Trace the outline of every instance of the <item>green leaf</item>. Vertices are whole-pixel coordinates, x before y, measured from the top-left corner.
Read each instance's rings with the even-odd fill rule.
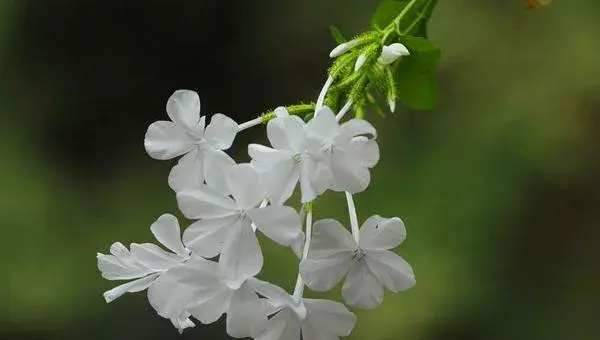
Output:
[[[424,61],[411,56],[402,59],[395,72],[397,95],[405,105],[413,109],[422,110],[431,109],[438,105],[438,91],[435,68],[427,68],[423,67]]]
[[[333,38],[338,44],[343,44],[341,43],[347,42],[347,39],[345,38],[337,27],[333,25],[329,26],[330,32]]]
[[[402,36],[400,40],[410,51],[411,55],[403,58],[400,62],[403,63],[407,62],[413,64],[409,67],[415,67],[420,70],[427,71],[435,70],[437,67],[441,58],[441,49],[425,38],[410,36]]]
[[[399,14],[404,8],[407,4],[406,1],[400,1],[388,0],[380,3],[373,16],[371,24],[373,28],[379,29],[383,29],[389,25]]]

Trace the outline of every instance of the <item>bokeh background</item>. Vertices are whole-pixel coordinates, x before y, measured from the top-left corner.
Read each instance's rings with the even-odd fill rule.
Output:
[[[326,55],[334,45],[327,28],[334,23],[349,37],[366,29],[378,0],[228,1],[182,0],[125,1],[0,0],[0,223],[2,230],[1,272],[3,287],[0,297],[0,339],[227,339],[222,323],[186,331],[182,336],[152,310],[143,294],[128,294],[108,306],[100,295],[115,284],[101,279],[96,267],[95,252],[107,252],[112,241],[133,242],[152,241],[148,226],[163,212],[177,213],[176,201],[165,180],[172,164],[149,159],[143,150],[143,136],[149,123],[166,117],[164,107],[169,94],[182,87],[199,91],[205,113],[224,112],[241,123],[272,107],[316,99],[330,61]],[[398,250],[415,268],[418,284],[405,294],[387,294],[382,307],[373,311],[358,311],[359,321],[351,339],[383,340],[568,339],[600,339],[600,230],[600,20],[600,1],[555,1],[550,7],[526,11],[519,0],[491,1],[440,1],[430,25],[430,38],[444,49],[439,76],[442,104],[432,112],[401,109],[386,118],[369,117],[379,130],[382,155],[369,189],[356,197],[360,221],[374,214],[403,217],[410,236]],[[298,264],[290,251],[263,242],[266,262],[262,277],[292,290]],[[331,194],[317,204],[317,217],[336,217],[347,223],[343,195]],[[232,153],[240,161],[247,160],[244,144],[265,141],[260,127],[241,134]],[[328,296],[340,298],[339,289]]]

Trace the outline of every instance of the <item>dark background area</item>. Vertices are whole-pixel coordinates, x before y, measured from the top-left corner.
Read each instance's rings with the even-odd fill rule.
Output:
[[[348,37],[366,30],[377,0],[243,1],[164,0],[144,1],[0,1],[0,222],[4,237],[0,265],[6,294],[0,294],[0,339],[147,339],[188,338],[227,339],[222,323],[194,328],[180,336],[168,321],[157,316],[142,293],[128,294],[107,306],[101,295],[116,283],[102,280],[97,270],[95,252],[107,252],[110,243],[152,241],[148,226],[163,212],[177,213],[176,202],[165,180],[171,164],[150,159],[143,150],[143,136],[149,123],[166,117],[164,109],[167,98],[175,89],[188,88],[200,93],[203,114],[224,113],[241,123],[273,107],[315,99],[326,76],[329,50],[335,45],[327,30],[335,23]],[[430,24],[430,38],[444,50],[440,73],[441,105],[433,111],[410,111],[403,108],[384,119],[375,115],[367,117],[378,129],[382,156],[368,190],[356,197],[360,221],[374,214],[403,217],[408,227],[408,239],[397,251],[414,266],[418,285],[404,294],[387,294],[381,309],[357,312],[359,320],[351,339],[471,340],[480,339],[599,339],[600,260],[600,79],[600,42],[599,3],[591,0],[556,1],[549,7],[528,12],[519,1],[441,1]],[[266,263],[261,276],[291,290],[295,281],[297,262],[289,252],[263,241]],[[343,195],[329,194],[315,206],[317,217],[335,217],[346,223]],[[257,128],[240,134],[232,153],[238,161],[247,161],[245,144],[265,141],[264,132]],[[327,295],[339,299],[339,289]]]

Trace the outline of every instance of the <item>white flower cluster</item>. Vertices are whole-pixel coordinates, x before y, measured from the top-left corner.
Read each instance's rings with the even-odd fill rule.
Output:
[[[344,304],[328,300],[303,298],[304,285],[315,291],[326,291],[338,284],[344,276],[343,297],[346,305],[370,310],[382,304],[384,286],[394,292],[406,290],[416,283],[410,264],[390,250],[405,241],[406,231],[401,219],[372,216],[359,228],[352,195],[366,189],[370,182],[370,169],[380,160],[375,128],[364,119],[350,119],[340,124],[343,114],[337,116],[326,106],[318,107],[312,119],[306,123],[280,106],[270,117],[264,116],[240,125],[225,115],[215,113],[207,126],[205,116],[200,116],[200,99],[194,91],[178,90],[169,98],[166,108],[170,121],[158,121],[149,126],[145,139],[145,149],[152,158],[166,160],[182,156],[169,175],[169,185],[175,191],[179,207],[184,216],[193,221],[182,234],[176,216],[163,214],[149,227],[156,238],[168,251],[152,243],[132,243],[129,248],[118,242],[113,244],[108,255],[97,254],[98,268],[107,280],[131,280],[104,293],[105,301],[110,302],[127,292],[138,292],[146,289],[149,302],[161,317],[168,318],[179,331],[196,325],[192,318],[203,324],[213,323],[226,313],[228,335],[238,338],[249,337],[261,340],[325,340],[348,336],[354,328],[356,317]],[[275,285],[256,278],[263,266],[263,256],[256,235],[257,230],[280,245],[290,248],[301,258],[296,288],[292,294]],[[349,207],[351,232],[337,221],[329,219],[312,222],[312,201],[328,190],[345,192]],[[250,163],[238,164],[223,151],[230,148],[238,132],[268,120],[266,131],[271,146],[249,144]],[[300,213],[286,204],[296,187],[300,188],[302,205]],[[392,57],[384,50],[385,63]]]

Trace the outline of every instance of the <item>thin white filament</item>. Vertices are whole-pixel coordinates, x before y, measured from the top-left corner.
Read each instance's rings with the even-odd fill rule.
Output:
[[[339,121],[343,118],[348,111],[349,111],[353,104],[353,100],[349,100],[342,108],[338,114],[336,116],[336,120]]]
[[[242,131],[249,128],[253,127],[262,123],[263,122],[263,118],[261,117],[259,117],[257,118],[244,123],[238,125],[238,132]]]
[[[317,113],[323,106],[326,95],[334,80],[334,78],[333,77],[329,75],[318,97],[315,107],[315,116]]]
[[[359,228],[357,215],[355,206],[352,195],[348,192],[345,192],[346,197],[347,201],[349,215],[352,235],[357,244],[359,243]]]
[[[312,234],[312,207],[308,207],[306,214],[306,218],[305,243],[303,250],[302,259],[306,259],[308,255]],[[297,278],[293,296],[295,301],[299,301],[299,299],[303,297],[304,286],[304,282],[299,272]]]

